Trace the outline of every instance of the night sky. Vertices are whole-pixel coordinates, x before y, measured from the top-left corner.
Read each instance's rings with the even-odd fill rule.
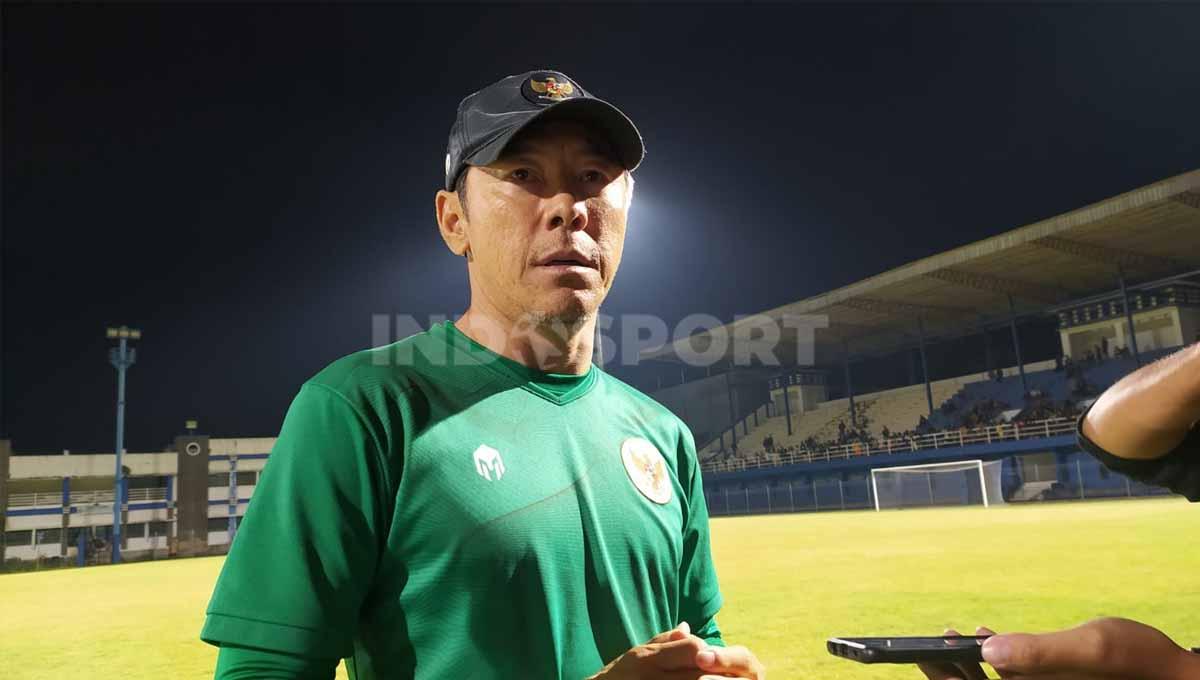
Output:
[[[698,311],[727,320],[841,286],[904,263],[1036,221],[1200,166],[1199,6],[684,6],[485,7],[220,5],[20,6],[3,6],[3,351],[0,429],[18,452],[112,451],[115,372],[107,363],[106,325],[135,324],[146,334],[129,377],[128,450],[160,450],[194,416],[215,436],[273,436],[299,384],[330,361],[372,344],[371,321],[375,314],[454,315],[468,303],[464,263],[446,251],[436,231],[432,198],[441,184],[446,137],[460,98],[506,75],[538,68],[560,69],[627,112],[646,138],[622,269],[604,312],[658,314],[670,323]],[[617,375],[652,389],[648,369],[619,368]]]

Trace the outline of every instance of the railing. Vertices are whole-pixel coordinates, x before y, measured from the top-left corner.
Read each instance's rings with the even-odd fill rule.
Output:
[[[749,430],[749,421],[753,419],[755,428],[759,427],[759,413],[764,420],[773,416],[772,411],[773,402],[767,401],[760,404],[741,416],[730,426],[720,431],[702,444],[697,441],[698,451],[712,450],[713,446],[719,442],[723,442],[725,433],[734,432],[740,424],[745,432]],[[731,436],[731,442],[737,437]]]
[[[1007,423],[970,429],[945,431],[910,437],[895,437],[878,442],[868,443],[860,442],[824,447],[818,450],[781,453],[768,453],[762,458],[748,460],[740,458],[702,463],[702,470],[714,472],[737,471],[803,463],[910,452],[951,447],[960,447],[975,444],[1042,438],[1074,433],[1076,425],[1075,418],[1052,418],[1044,420],[1022,423]]]
[[[62,507],[62,491],[53,492],[35,492],[11,494],[8,501],[8,507],[12,508],[29,507]],[[98,503],[112,503],[114,498],[114,490],[95,490],[89,491],[71,492],[70,497],[71,505],[80,506]],[[155,488],[137,488],[129,489],[127,499],[129,503],[162,500],[166,500],[166,487],[157,487]]]
[[[166,487],[153,487],[151,488],[143,488],[129,489],[128,494],[128,502],[142,502],[166,499]]]
[[[61,491],[57,492],[21,493],[10,494],[8,500],[8,507],[61,506],[62,496]]]

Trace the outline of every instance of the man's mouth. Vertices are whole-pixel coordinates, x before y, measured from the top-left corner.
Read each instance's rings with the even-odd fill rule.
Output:
[[[579,251],[571,250],[563,250],[551,254],[541,259],[537,262],[537,266],[546,267],[579,267],[593,269],[598,269],[598,263],[594,257],[591,257]]]

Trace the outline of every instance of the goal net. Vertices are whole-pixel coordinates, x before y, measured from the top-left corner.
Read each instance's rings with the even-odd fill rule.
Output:
[[[1004,503],[1001,490],[1001,461],[969,460],[932,464],[876,468],[871,471],[872,491],[876,510],[955,505],[982,505],[986,507]]]

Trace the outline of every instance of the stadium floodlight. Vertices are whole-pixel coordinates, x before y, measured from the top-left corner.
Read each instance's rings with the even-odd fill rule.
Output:
[[[119,344],[115,347],[110,348],[109,356],[110,362],[118,372],[116,437],[112,541],[112,563],[119,563],[121,559],[121,519],[125,499],[123,494],[124,478],[122,462],[124,443],[125,382],[126,370],[136,362],[136,350],[127,346],[130,339],[140,339],[141,331],[122,326],[118,328],[106,328],[106,338],[119,340]]]
[[[1004,504],[1001,487],[1001,461],[986,462],[977,459],[928,464],[876,468],[871,470],[871,489],[876,510],[953,505],[966,505],[981,504],[985,507]]]

